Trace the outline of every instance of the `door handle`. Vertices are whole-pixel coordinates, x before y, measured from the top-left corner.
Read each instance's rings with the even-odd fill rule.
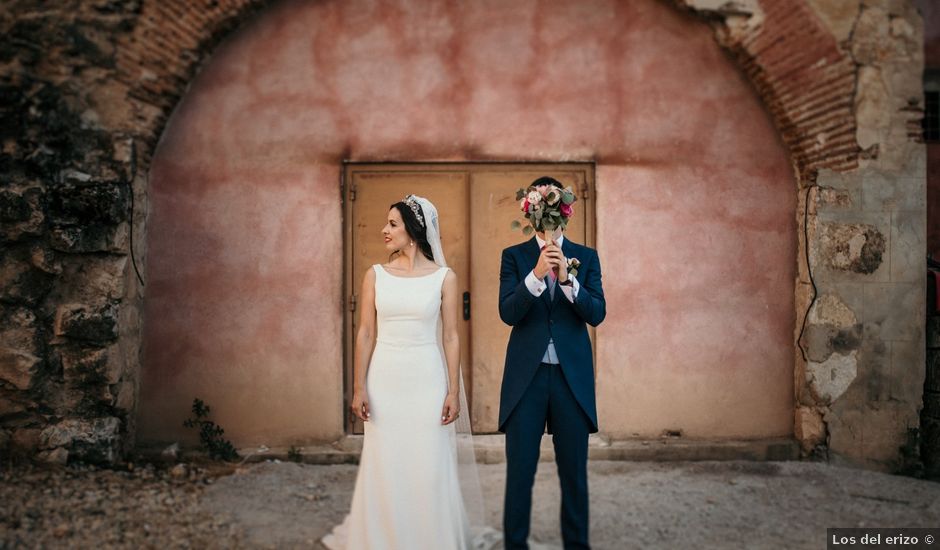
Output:
[[[463,316],[464,320],[470,320],[470,292],[463,292]]]

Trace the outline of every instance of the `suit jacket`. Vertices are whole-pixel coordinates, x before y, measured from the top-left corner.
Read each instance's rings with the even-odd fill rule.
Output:
[[[556,286],[553,299],[548,289],[536,298],[526,287],[524,279],[537,263],[541,251],[534,236],[529,240],[502,250],[500,274],[499,313],[502,321],[513,327],[508,342],[501,389],[498,430],[504,432],[504,424],[526,390],[541,362],[550,338],[553,340],[562,371],[577,401],[592,422],[591,434],[598,431],[595,397],[593,355],[587,325],[598,326],[606,317],[606,306],[601,280],[601,269],[597,253],[594,249],[573,242],[566,236],[562,243],[562,251],[566,258],[576,258],[581,262],[577,277],[580,288],[574,303],[569,301],[560,287]]]

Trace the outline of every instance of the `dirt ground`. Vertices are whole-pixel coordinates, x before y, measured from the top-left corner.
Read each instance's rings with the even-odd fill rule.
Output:
[[[591,542],[597,550],[698,547],[703,548],[826,548],[826,527],[877,526],[940,527],[940,483],[807,462],[631,462],[591,461],[589,477],[591,501]],[[356,466],[317,466],[263,462],[238,475],[223,478],[207,489],[203,499],[207,512],[233,511],[250,544],[272,547],[318,547],[316,540],[342,519],[348,509],[356,473]],[[560,496],[554,463],[541,462],[536,480],[532,530],[532,539],[561,547],[558,518]],[[500,527],[505,464],[481,465],[481,478],[491,526]]]
[[[140,465],[130,472],[89,468],[17,469],[0,472],[0,548],[323,548],[316,541],[342,519],[348,509],[356,473],[356,465],[308,465],[289,462],[266,461],[238,466],[185,465],[168,468]],[[702,462],[590,462],[591,542],[597,550],[694,547],[701,548],[826,548],[826,527],[940,527],[940,483],[809,462],[706,461]],[[558,483],[554,463],[542,462],[535,482],[532,539],[560,548]],[[505,464],[479,466],[491,525],[499,528]]]

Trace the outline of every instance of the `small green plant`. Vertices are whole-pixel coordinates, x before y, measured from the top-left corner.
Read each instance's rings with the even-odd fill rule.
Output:
[[[297,448],[292,444],[288,451],[287,456],[290,461],[297,462],[301,462],[301,453],[299,448]]]
[[[235,448],[230,441],[223,438],[224,430],[212,421],[206,420],[211,408],[198,398],[194,398],[192,409],[193,418],[186,419],[183,423],[185,427],[192,428],[198,426],[200,435],[201,446],[209,453],[210,457],[227,461],[233,461],[237,459],[238,455]]]

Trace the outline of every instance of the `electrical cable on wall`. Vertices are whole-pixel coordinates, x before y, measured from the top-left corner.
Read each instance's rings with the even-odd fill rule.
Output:
[[[130,255],[135,272],[141,287],[146,286],[144,282],[138,268],[134,254],[134,240],[133,236],[134,218],[134,189],[133,184],[136,178],[137,170],[137,159],[136,142],[132,137],[131,142],[131,175],[128,183],[129,187],[130,199],[129,239]]]
[[[808,233],[808,219],[809,197],[810,193],[814,188],[818,188],[817,184],[813,183],[807,187],[806,195],[804,198],[804,221],[803,225],[804,235],[804,245],[807,273],[813,289],[813,294],[809,304],[804,315],[800,332],[797,342],[805,363],[807,360],[806,351],[802,344],[802,340],[809,314],[813,307],[818,294],[818,290],[813,276],[810,261]]]

